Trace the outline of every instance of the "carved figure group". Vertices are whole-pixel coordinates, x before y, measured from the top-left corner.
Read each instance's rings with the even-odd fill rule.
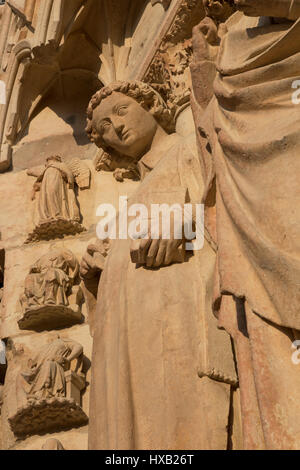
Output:
[[[25,280],[25,290],[20,299],[24,312],[33,307],[46,305],[69,306],[68,298],[75,280],[79,272],[79,264],[73,253],[68,250],[57,250],[50,251],[40,258],[30,269],[30,271]]]
[[[87,417],[81,407],[81,393],[85,387],[85,374],[83,370],[83,348],[81,344],[68,338],[58,337],[38,350],[36,354],[29,356],[26,366],[21,364],[19,372],[14,380],[16,390],[9,411],[9,421],[12,429],[17,436],[31,435],[37,433],[45,433],[75,426],[86,424]]]
[[[20,298],[20,303],[22,307],[22,318],[18,321],[20,328],[25,329],[46,329],[49,327],[56,328],[71,325],[81,321],[82,290],[78,284],[79,264],[73,253],[69,250],[58,249],[54,249],[44,255],[30,268],[30,272],[25,279],[25,285],[24,292]]]

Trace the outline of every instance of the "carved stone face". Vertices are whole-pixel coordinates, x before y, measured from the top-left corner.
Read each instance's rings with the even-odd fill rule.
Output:
[[[108,97],[104,99],[98,107],[94,110],[93,121],[93,132],[95,140],[100,136],[107,146],[112,148],[122,154],[135,159],[142,157],[145,152],[150,148],[157,129],[158,125],[154,118],[149,112],[145,110],[132,98],[118,92],[114,92]]]

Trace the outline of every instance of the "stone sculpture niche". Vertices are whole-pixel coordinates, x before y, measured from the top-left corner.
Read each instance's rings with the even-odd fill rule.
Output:
[[[8,418],[11,428],[15,435],[21,438],[35,434],[44,434],[72,428],[86,424],[88,419],[81,407],[81,394],[86,386],[85,375],[83,371],[83,347],[78,343],[72,340],[62,338],[58,336],[55,340],[40,349],[35,357],[30,357],[26,365],[21,368],[16,378],[16,388],[17,406],[13,413]]]
[[[47,158],[45,167],[36,167],[28,170],[27,175],[37,177],[33,187],[32,200],[36,200],[35,228],[29,235],[25,243],[29,243],[44,240],[48,240],[56,238],[61,238],[65,235],[74,235],[85,230],[80,221],[80,213],[75,191],[75,183],[82,190],[88,188],[90,184],[90,171],[87,165],[82,161],[78,159],[73,159],[68,165],[62,161],[61,157],[56,155]],[[35,197],[38,192],[40,197]]]
[[[76,258],[70,250],[54,249],[44,255],[31,267],[28,275],[26,276],[24,293],[20,296],[20,302],[22,309],[22,315],[18,322],[19,328],[23,330],[28,329],[38,331],[56,329],[71,326],[82,321],[81,307],[83,300],[82,288],[78,284],[79,264]]]

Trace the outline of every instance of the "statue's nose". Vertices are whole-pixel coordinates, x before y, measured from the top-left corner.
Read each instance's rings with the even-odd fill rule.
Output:
[[[120,117],[116,117],[112,120],[113,126],[119,138],[121,138],[124,129],[124,125],[123,121]]]

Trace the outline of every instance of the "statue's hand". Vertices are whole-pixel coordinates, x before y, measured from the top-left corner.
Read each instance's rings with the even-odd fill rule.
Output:
[[[56,362],[63,367],[64,370],[68,370],[70,366],[70,361],[66,357],[61,354],[60,354],[56,356],[55,361]]]
[[[205,17],[193,30],[193,32],[194,38],[199,33],[203,35],[208,43],[212,45],[217,45],[219,42],[218,34],[218,30],[215,22],[209,17]],[[196,59],[197,61],[197,56]]]
[[[106,242],[100,241],[89,245],[85,254],[82,259],[80,267],[80,275],[82,279],[91,279],[98,275],[102,272],[104,268],[105,258],[107,255],[107,251],[103,244]]]
[[[235,0],[235,4],[238,10],[242,11],[245,15],[254,17],[261,16],[268,16],[282,18],[287,18],[289,15],[289,11],[291,3],[291,0]]]
[[[163,266],[167,266],[176,261],[177,263],[180,259],[183,261],[179,248],[183,241],[179,239],[164,239],[160,238],[154,240],[149,237],[148,239],[138,239],[132,241],[130,252],[132,262],[138,264],[145,265],[149,268],[157,268]]]

